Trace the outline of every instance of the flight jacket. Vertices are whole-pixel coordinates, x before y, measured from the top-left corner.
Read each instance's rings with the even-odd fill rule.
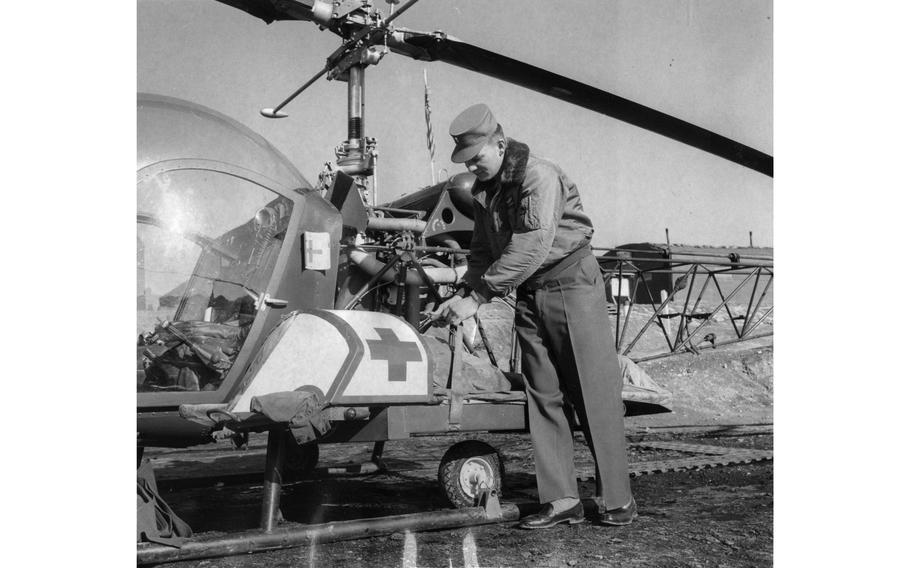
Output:
[[[593,226],[589,217],[584,213],[577,187],[556,164],[531,154],[527,145],[509,138],[500,172],[487,182],[476,181],[472,189],[474,216],[474,225],[467,271],[463,279],[484,301],[505,296],[534,275],[545,271],[576,250],[590,242],[593,232]]]

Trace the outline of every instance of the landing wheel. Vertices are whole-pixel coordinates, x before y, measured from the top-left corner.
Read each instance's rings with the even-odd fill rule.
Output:
[[[473,507],[475,498],[481,493],[483,487],[489,487],[501,494],[504,471],[501,460],[496,450],[488,444],[474,440],[460,442],[450,447],[441,460],[438,472],[438,481],[450,503],[457,508]]]
[[[287,478],[300,478],[308,476],[314,472],[319,459],[319,448],[316,443],[312,443],[299,447],[291,435],[286,435],[285,444],[285,458],[284,473]]]

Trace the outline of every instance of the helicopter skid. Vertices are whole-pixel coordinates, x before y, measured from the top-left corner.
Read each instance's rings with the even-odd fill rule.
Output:
[[[312,525],[285,526],[268,531],[264,530],[248,531],[224,538],[191,540],[178,548],[159,545],[140,545],[137,550],[137,564],[142,565],[196,559],[221,557],[288,548],[386,535],[407,530],[414,532],[457,528],[515,521],[539,506],[533,503],[500,503],[496,492],[489,492],[481,500],[484,505],[460,509],[442,510]],[[596,510],[596,502],[586,498],[584,507],[592,512]]]

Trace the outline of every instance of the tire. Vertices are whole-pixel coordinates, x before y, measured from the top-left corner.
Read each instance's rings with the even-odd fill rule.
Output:
[[[319,459],[319,446],[315,443],[310,443],[303,446],[299,446],[291,435],[287,434],[285,441],[285,458],[284,473],[286,478],[293,479],[297,479],[306,477],[312,474],[316,467]]]
[[[504,471],[501,458],[496,450],[488,444],[474,440],[458,442],[450,447],[440,461],[438,473],[438,481],[448,501],[456,508],[473,507],[479,483],[481,480],[501,494]]]

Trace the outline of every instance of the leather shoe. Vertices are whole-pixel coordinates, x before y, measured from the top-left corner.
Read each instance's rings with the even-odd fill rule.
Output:
[[[546,504],[539,513],[526,516],[519,524],[520,527],[526,529],[542,529],[551,527],[564,522],[571,524],[581,523],[585,521],[583,505],[580,500],[576,505],[565,511],[556,514],[551,503]]]
[[[637,505],[633,497],[628,505],[623,507],[607,510],[602,513],[599,520],[601,524],[613,526],[622,526],[631,524],[634,519],[638,516],[637,511]]]

